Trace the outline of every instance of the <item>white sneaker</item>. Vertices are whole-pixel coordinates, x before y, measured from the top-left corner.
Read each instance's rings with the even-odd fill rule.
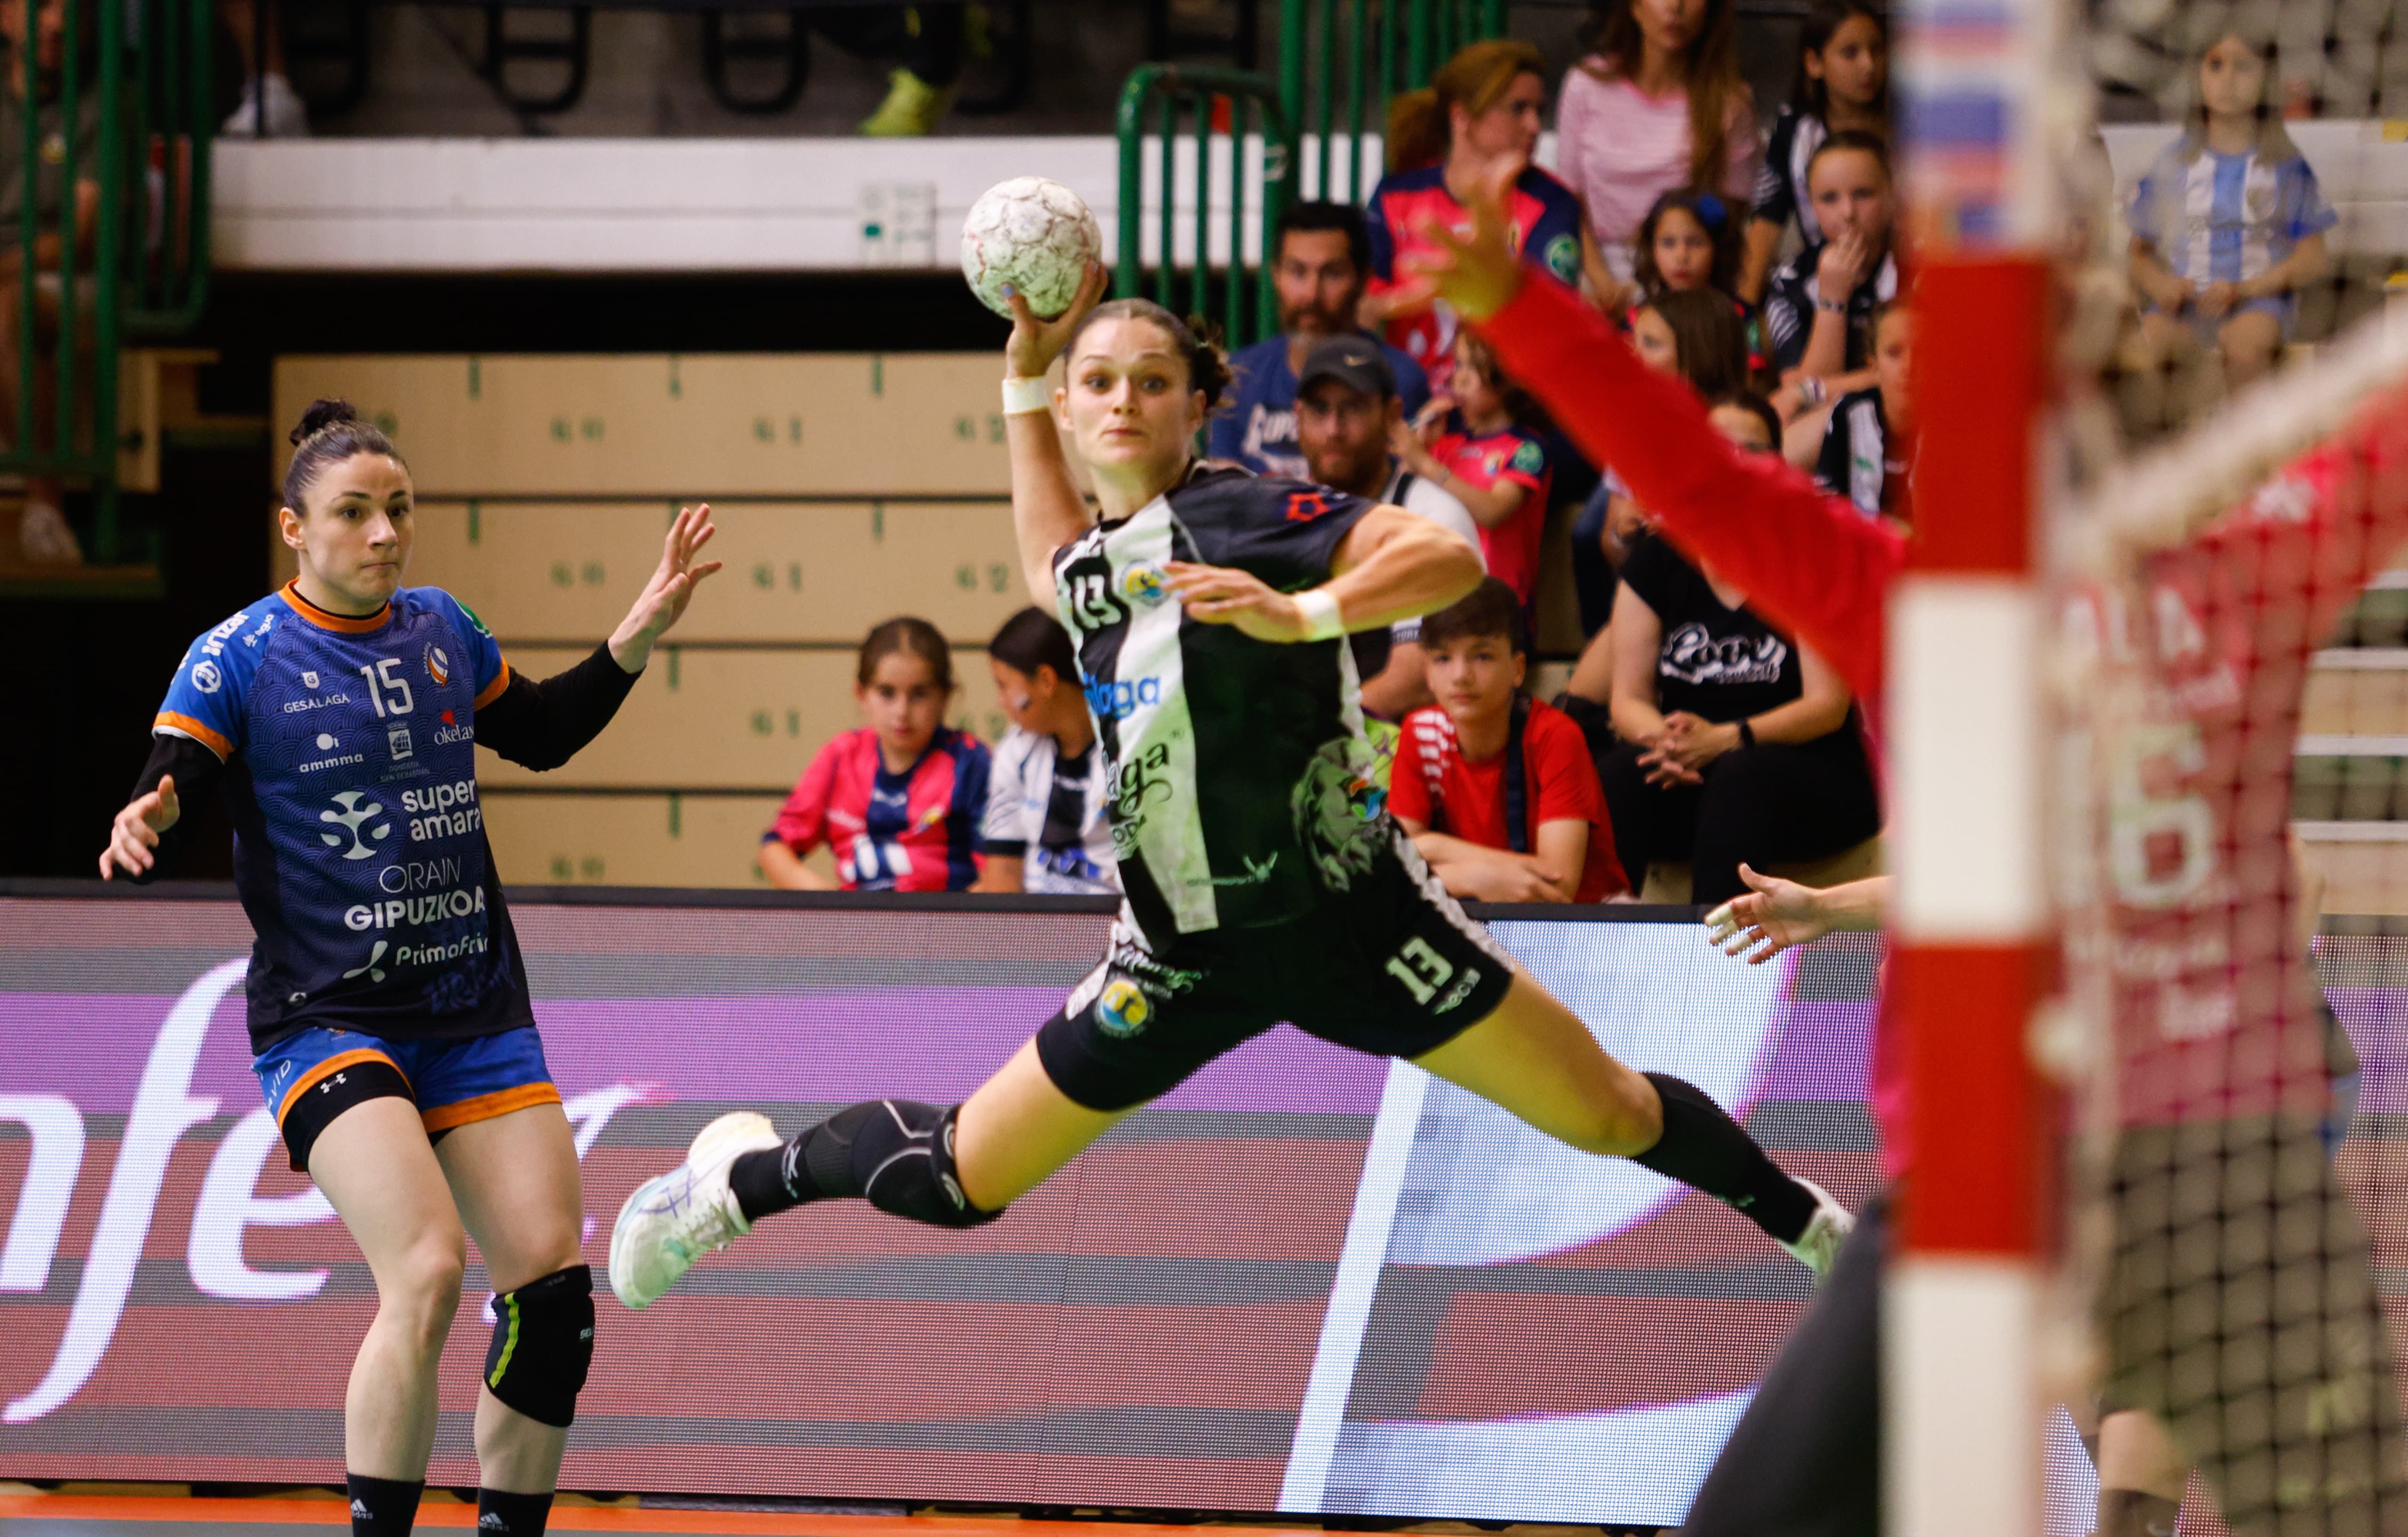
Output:
[[[741,1153],[777,1147],[782,1141],[767,1117],[752,1112],[734,1112],[712,1120],[694,1140],[683,1164],[639,1186],[624,1203],[615,1221],[609,1244],[609,1273],[613,1291],[628,1309],[641,1309],[666,1292],[701,1256],[725,1246],[751,1230],[728,1184],[732,1162]]]
[[[51,566],[80,566],[85,559],[76,537],[58,506],[31,502],[23,507],[19,523],[19,544],[23,558],[31,564]]]
[[[1816,1209],[1805,1229],[1795,1241],[1784,1243],[1780,1245],[1813,1272],[1818,1280],[1828,1274],[1855,1225],[1855,1217],[1828,1192],[1813,1182],[1799,1177],[1797,1182],[1816,1196]]]
[[[220,137],[249,138],[260,136],[261,97],[265,97],[265,137],[280,138],[309,137],[311,133],[306,103],[284,75],[270,73],[262,79],[247,80],[239,105],[219,129]]]

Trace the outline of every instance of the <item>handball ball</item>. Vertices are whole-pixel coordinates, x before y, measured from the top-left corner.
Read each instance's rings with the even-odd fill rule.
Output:
[[[977,198],[966,220],[960,244],[961,269],[973,292],[987,307],[1010,320],[1012,311],[1002,291],[1008,284],[1023,295],[1038,317],[1052,320],[1067,310],[1077,293],[1088,261],[1100,259],[1101,242],[1098,223],[1083,201],[1067,186],[1040,177],[1021,177],[997,184]]]

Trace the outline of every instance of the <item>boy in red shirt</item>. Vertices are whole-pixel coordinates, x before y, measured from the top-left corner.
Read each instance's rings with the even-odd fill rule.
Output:
[[[1520,693],[1527,664],[1521,642],[1521,605],[1511,587],[1491,576],[1464,599],[1422,619],[1421,640],[1438,704],[1412,711],[1404,721],[1390,790],[1390,808],[1448,890],[1459,897],[1498,902],[1596,902],[1628,889],[1613,849],[1604,796],[1584,733],[1568,716]]]

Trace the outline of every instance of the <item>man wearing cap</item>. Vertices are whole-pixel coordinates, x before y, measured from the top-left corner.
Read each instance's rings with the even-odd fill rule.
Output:
[[[1325,340],[1312,349],[1298,370],[1295,415],[1297,444],[1311,479],[1375,502],[1398,505],[1455,534],[1478,550],[1479,528],[1460,501],[1434,483],[1400,466],[1389,450],[1393,427],[1404,420],[1406,408],[1383,347],[1371,338],[1352,334]],[[1384,657],[1375,631],[1355,636],[1365,710],[1391,720],[1433,701],[1425,680],[1417,619],[1394,625]]]
[[[1306,357],[1322,340],[1359,335],[1389,359],[1394,391],[1401,396],[1409,417],[1427,402],[1428,385],[1422,369],[1408,354],[1358,332],[1354,318],[1369,271],[1369,237],[1360,209],[1327,202],[1291,204],[1277,222],[1272,275],[1282,333],[1236,353],[1230,360],[1235,381],[1228,406],[1212,416],[1208,431],[1208,455],[1242,464],[1259,474],[1306,477],[1305,457],[1297,445],[1296,396]]]

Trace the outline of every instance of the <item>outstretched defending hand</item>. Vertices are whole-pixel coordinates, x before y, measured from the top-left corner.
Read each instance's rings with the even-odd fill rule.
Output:
[[[1041,378],[1067,345],[1081,320],[1101,301],[1110,274],[1100,262],[1091,262],[1073,300],[1061,315],[1050,320],[1037,317],[1018,290],[1007,287],[1004,293],[1013,314],[1014,325],[1006,344],[1007,377]]]
[[[1823,936],[1836,927],[1835,916],[1829,911],[1822,892],[1784,879],[1759,875],[1742,861],[1737,873],[1751,890],[1713,909],[1705,916],[1709,940],[1728,954],[1758,965],[1785,950]]]
[[[695,563],[696,553],[715,534],[707,504],[681,509],[666,533],[661,562],[609,643],[611,656],[622,669],[631,675],[641,672],[656,641],[681,619],[698,583],[723,567],[717,561]]]
[[[99,859],[99,874],[104,880],[112,879],[120,867],[130,875],[140,875],[152,868],[161,834],[174,826],[181,815],[172,776],[163,776],[156,789],[129,803],[114,818],[109,845]]]
[[[1436,249],[1406,257],[1403,263],[1406,281],[1391,293],[1391,311],[1402,311],[1420,306],[1433,297],[1444,300],[1461,318],[1476,322],[1488,319],[1511,300],[1526,278],[1511,239],[1507,198],[1525,166],[1512,161],[1477,185],[1467,207],[1472,221],[1468,234],[1458,234],[1434,214],[1426,217],[1421,231]]]
[[[1170,561],[1164,567],[1165,585],[1182,604],[1187,614],[1200,622],[1233,625],[1248,637],[1273,643],[1293,643],[1306,640],[1310,623],[1293,595],[1280,593],[1245,570]]]

